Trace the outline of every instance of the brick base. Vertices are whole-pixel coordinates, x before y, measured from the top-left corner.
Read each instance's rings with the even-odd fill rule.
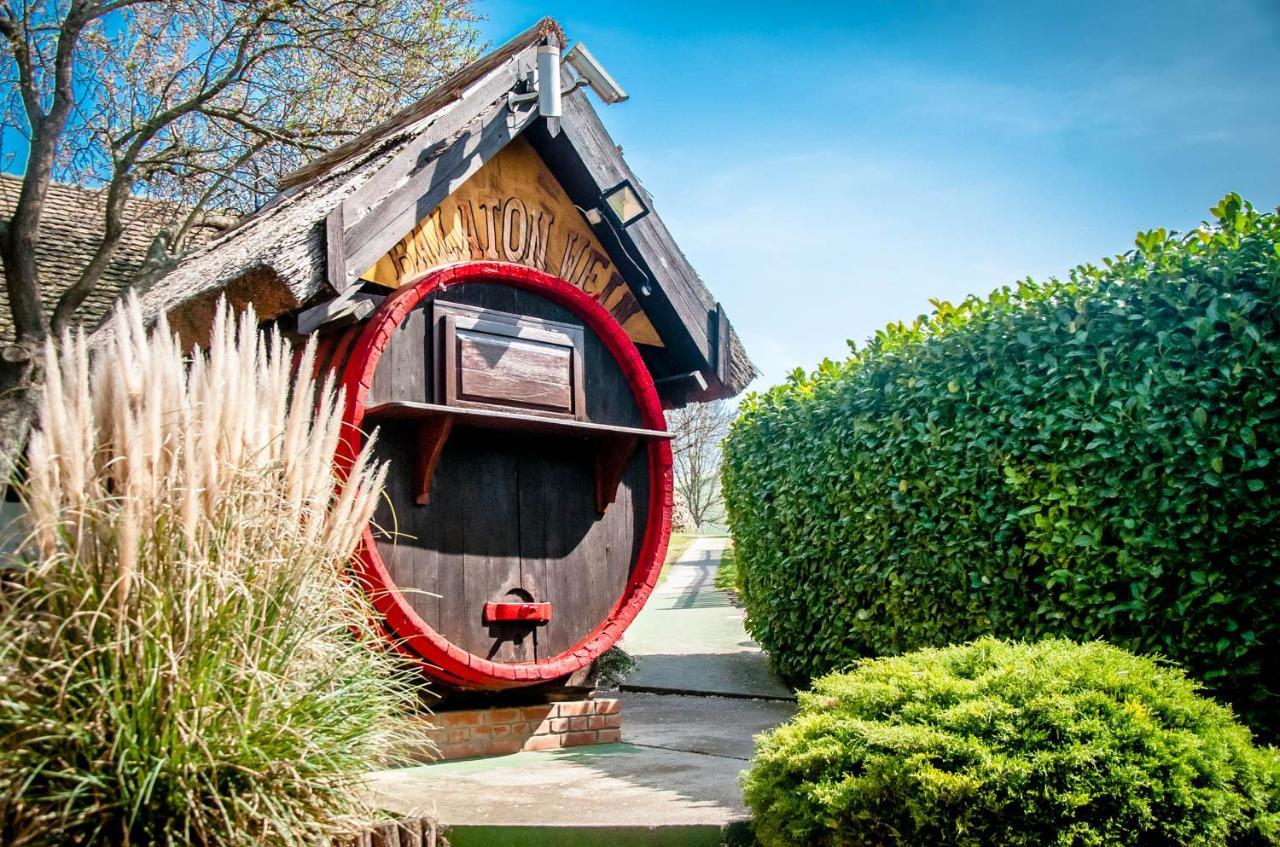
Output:
[[[584,745],[620,742],[621,738],[621,702],[615,699],[595,699],[514,707],[439,712],[430,719],[434,727],[429,734],[438,751],[435,759],[451,760],[481,756],[504,755],[522,751],[537,751]]]

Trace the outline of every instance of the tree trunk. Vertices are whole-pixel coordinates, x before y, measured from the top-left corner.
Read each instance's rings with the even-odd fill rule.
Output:
[[[14,481],[15,470],[19,467],[30,431],[35,419],[42,367],[41,351],[14,346],[4,350],[5,357],[0,360],[0,497]]]

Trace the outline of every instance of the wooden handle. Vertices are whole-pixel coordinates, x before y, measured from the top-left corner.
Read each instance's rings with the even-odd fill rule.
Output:
[[[491,603],[485,603],[484,614],[486,623],[499,622],[520,622],[543,623],[550,621],[552,616],[552,608],[550,603],[538,602]]]

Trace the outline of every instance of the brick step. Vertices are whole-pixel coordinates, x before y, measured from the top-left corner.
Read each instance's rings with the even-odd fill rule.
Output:
[[[505,755],[523,751],[541,751],[586,745],[615,743],[621,740],[621,702],[615,699],[604,698],[514,707],[460,710],[437,713],[429,719],[434,727],[428,734],[440,754],[432,759],[449,761],[471,757]]]

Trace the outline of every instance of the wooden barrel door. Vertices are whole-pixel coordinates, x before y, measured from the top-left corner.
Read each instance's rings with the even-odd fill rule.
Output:
[[[391,294],[365,323],[323,339],[319,366],[337,373],[346,392],[345,421],[349,425],[337,458],[341,469],[362,446],[365,434],[377,426],[376,455],[390,465],[386,494],[357,554],[357,575],[386,620],[389,639],[439,681],[465,689],[496,689],[561,682],[610,648],[643,606],[659,573],[670,530],[672,476],[669,438],[653,381],[634,345],[614,318],[586,292],[562,280],[528,268],[500,263],[468,263],[435,271]]]

